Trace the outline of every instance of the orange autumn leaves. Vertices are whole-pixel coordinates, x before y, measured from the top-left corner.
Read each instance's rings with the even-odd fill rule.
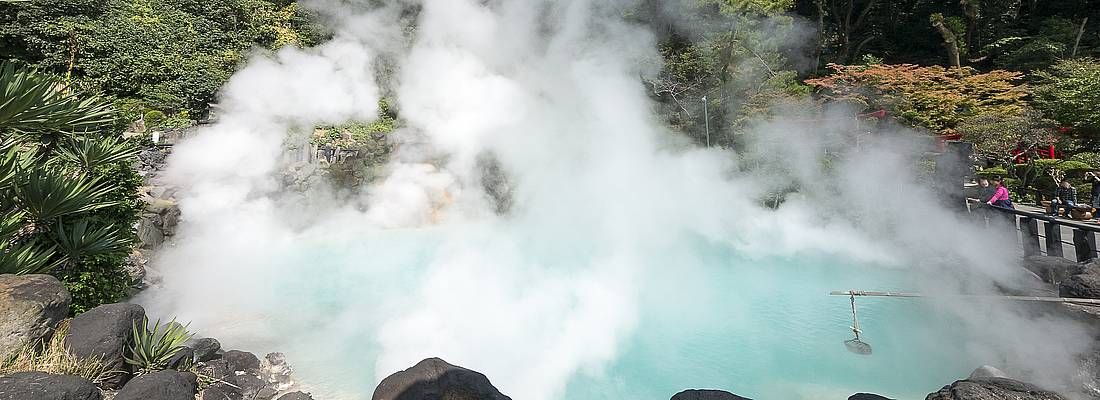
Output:
[[[1020,115],[1027,107],[1025,100],[1029,94],[1027,86],[1018,82],[1024,77],[1022,73],[1002,70],[980,73],[970,67],[948,68],[940,66],[921,66],[909,64],[845,65],[830,64],[833,74],[821,78],[805,80],[807,84],[815,87],[826,99],[853,103],[863,108],[884,108],[890,110],[895,116],[912,125],[926,128],[938,134],[953,134],[960,123],[973,116],[988,114],[1007,116]]]

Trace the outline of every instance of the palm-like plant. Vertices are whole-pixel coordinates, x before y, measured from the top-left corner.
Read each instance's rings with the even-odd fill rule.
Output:
[[[89,135],[84,135],[78,138],[72,138],[63,145],[57,148],[58,156],[89,171],[99,166],[110,164],[136,157],[140,150],[137,146],[132,143],[113,137],[94,138]]]
[[[183,348],[183,345],[194,336],[186,330],[188,325],[179,325],[174,318],[171,322],[161,325],[159,318],[150,331],[147,317],[141,323],[135,322],[132,331],[134,343],[129,349],[130,356],[124,356],[125,360],[130,364],[138,368],[138,374],[167,369],[169,361]]]
[[[10,62],[0,62],[0,128],[50,138],[55,138],[74,131],[94,130],[111,123],[114,119],[110,103],[96,97],[82,97],[60,89],[59,83],[44,75],[37,74],[32,70],[21,68]]]
[[[124,252],[131,244],[130,224],[113,225],[95,217],[95,211],[121,204],[116,185],[100,176],[99,167],[127,161],[135,157],[138,151],[134,145],[98,132],[114,120],[109,102],[95,96],[79,97],[65,90],[48,76],[4,62],[0,62],[0,161],[0,273],[44,273],[60,266],[75,266],[88,256]]]

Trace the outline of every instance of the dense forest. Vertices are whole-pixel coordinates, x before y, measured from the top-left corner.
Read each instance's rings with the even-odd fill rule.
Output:
[[[1081,172],[1100,165],[1100,28],[1100,4],[1090,0],[642,0],[623,7],[623,17],[653,28],[661,57],[653,61],[660,73],[640,78],[671,128],[701,144],[737,148],[756,124],[782,114],[818,119],[833,104],[844,104],[852,115],[875,115],[931,135],[972,141],[987,174],[1008,175],[1017,193],[1053,187],[1054,181],[1069,179],[1082,186]],[[140,208],[135,191],[141,180],[129,166],[146,136],[122,140],[118,132],[140,133],[192,126],[208,118],[219,89],[250,55],[290,46],[309,47],[328,38],[322,16],[291,0],[32,0],[0,2],[0,57],[5,98],[0,103],[0,195],[0,272],[50,272],[60,277],[74,294],[74,312],[126,297],[128,286],[122,267],[134,241],[133,226]],[[399,111],[384,103],[381,119],[318,128],[315,141],[333,141],[345,148],[384,149],[385,134],[401,124]],[[343,165],[332,176],[355,175],[355,168]],[[1058,149],[1041,161],[1040,149]]]

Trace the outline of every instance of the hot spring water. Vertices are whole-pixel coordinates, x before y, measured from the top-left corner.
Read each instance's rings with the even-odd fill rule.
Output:
[[[857,299],[864,338],[875,350],[871,357],[848,353],[842,341],[851,338],[849,298],[825,296],[829,290],[862,289],[908,290],[913,277],[905,270],[820,257],[746,259],[725,246],[710,244],[699,238],[682,237],[643,253],[631,270],[605,275],[631,283],[589,281],[598,299],[602,290],[628,299],[591,301],[567,287],[599,266],[600,246],[562,238],[556,243],[512,231],[509,240],[472,225],[423,229],[371,230],[351,240],[329,238],[318,243],[270,246],[262,262],[270,263],[271,275],[258,278],[271,289],[267,300],[282,304],[281,311],[250,319],[239,316],[211,325],[228,346],[286,351],[298,375],[322,399],[368,399],[379,378],[431,355],[484,373],[505,393],[517,399],[532,393],[564,399],[664,399],[685,388],[718,388],[756,399],[840,399],[864,390],[903,399],[919,398],[964,375],[981,362],[965,359],[958,324],[917,299]],[[604,354],[586,366],[560,377],[565,388],[544,387],[530,379],[555,381],[553,364],[576,362],[575,348],[539,348],[560,345],[558,337],[570,335],[571,315],[607,305],[594,318],[612,321],[610,330],[627,324],[615,344],[581,336],[580,351]]]

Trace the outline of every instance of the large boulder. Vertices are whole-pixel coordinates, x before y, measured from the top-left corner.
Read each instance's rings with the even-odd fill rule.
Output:
[[[195,362],[203,362],[212,360],[222,357],[219,353],[221,349],[220,342],[213,338],[203,338],[194,340],[190,346],[194,349]]]
[[[68,335],[65,340],[65,345],[72,354],[82,358],[98,358],[107,365],[109,370],[122,371],[128,370],[124,358],[124,354],[133,342],[132,330],[135,323],[140,324],[145,317],[145,310],[137,304],[116,303],[99,306],[77,316],[71,321]],[[127,375],[117,374],[103,384],[109,388],[116,388],[126,381]]]
[[[1050,283],[1064,282],[1071,276],[1084,272],[1084,265],[1067,259],[1062,257],[1044,256],[1032,256],[1024,258],[1023,267],[1032,272],[1045,282]]]
[[[1070,277],[1059,284],[1059,295],[1062,297],[1074,297],[1083,298],[1100,299],[1100,268],[1092,267],[1088,267],[1084,272]]]
[[[197,386],[195,374],[168,370],[163,370],[137,376],[123,387],[114,398],[114,400],[194,400]]]
[[[752,400],[726,391],[709,389],[688,389],[675,394],[671,398],[671,400]]]
[[[81,377],[70,375],[55,375],[42,372],[21,372],[0,377],[0,400],[102,400],[102,395],[99,389],[91,382]]]
[[[1031,384],[1005,378],[977,378],[957,381],[926,397],[926,400],[1067,400],[1062,396],[1056,393],[1039,388]]]
[[[20,276],[4,274],[0,276],[0,359],[6,359],[26,344],[35,343],[43,343],[49,340],[60,321],[66,317],[71,300],[70,294],[56,278],[48,275],[26,275]]]
[[[372,400],[413,400],[436,399],[461,400],[512,400],[507,396],[501,394],[490,382],[486,376],[478,372],[450,364],[438,358],[430,358],[421,361],[411,368],[393,374],[382,380],[373,393]]]
[[[230,350],[223,354],[222,358],[226,360],[229,366],[232,371],[255,372],[259,371],[261,364],[259,358],[252,353],[238,350]]]
[[[239,389],[224,383],[215,383],[208,386],[200,393],[199,400],[241,400],[244,398]]]

